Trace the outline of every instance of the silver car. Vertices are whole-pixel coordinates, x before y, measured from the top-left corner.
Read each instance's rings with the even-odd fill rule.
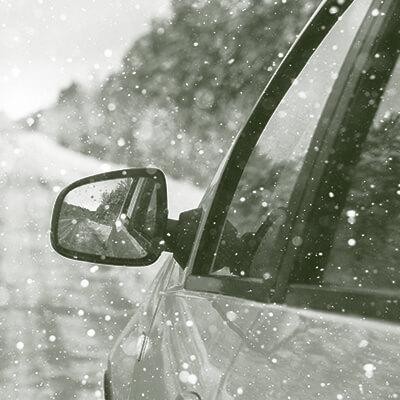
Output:
[[[99,263],[143,266],[154,262],[163,251],[169,253],[151,287],[147,301],[128,324],[111,352],[105,377],[105,396],[106,400],[273,399],[383,400],[400,398],[400,38],[400,0],[330,0],[322,3],[266,87],[197,209],[184,212],[177,221],[168,218],[165,176],[157,169],[128,169],[86,178],[65,189],[56,201],[52,225],[52,243],[56,250],[68,257]],[[107,244],[110,240],[119,241],[131,251],[112,251]],[[80,225],[83,233],[66,241],[72,223]],[[115,201],[116,187],[126,187],[121,200]],[[105,217],[104,210],[111,208],[118,204],[114,215]],[[123,236],[109,237],[117,229],[126,230]],[[88,239],[96,231],[96,240]]]

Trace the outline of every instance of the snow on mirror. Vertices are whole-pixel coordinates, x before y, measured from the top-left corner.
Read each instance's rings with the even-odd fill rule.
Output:
[[[111,258],[137,260],[146,258],[152,250],[152,245],[156,231],[157,213],[157,189],[159,185],[155,180],[147,177],[127,177],[87,183],[74,188],[67,193],[61,206],[58,222],[57,237],[59,245],[68,251],[98,256],[104,259]]]

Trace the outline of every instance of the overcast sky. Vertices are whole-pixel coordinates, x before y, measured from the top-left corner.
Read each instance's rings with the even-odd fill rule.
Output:
[[[169,0],[0,0],[0,112],[4,112],[13,118],[19,118],[50,104],[55,100],[60,89],[75,79],[87,84],[103,78],[113,69],[118,68],[121,57],[135,39],[148,29],[151,18],[168,14]]]

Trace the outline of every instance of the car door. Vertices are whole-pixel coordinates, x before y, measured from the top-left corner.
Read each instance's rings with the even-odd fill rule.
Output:
[[[334,236],[338,234],[337,255],[341,251],[347,226],[340,231],[336,222],[325,236],[315,226],[326,226],[342,212],[347,216],[344,204],[350,188],[340,183],[348,181],[347,175],[331,182],[327,179],[336,176],[327,166],[334,165],[347,167],[361,145],[362,129],[369,131],[382,102],[380,95],[390,75],[395,45],[388,40],[388,35],[396,35],[395,24],[398,11],[395,1],[326,2],[265,92],[235,144],[217,185],[211,189],[214,199],[210,207],[203,202],[204,211],[193,253],[185,274],[179,274],[159,291],[159,301],[147,329],[146,340],[135,357],[129,388],[129,399],[199,399],[394,398],[399,394],[397,353],[400,336],[399,326],[382,320],[374,321],[354,316],[364,313],[363,303],[370,301],[366,316],[380,318],[368,296],[388,304],[386,287],[381,294],[370,288],[361,294],[355,286],[344,286],[340,269],[324,280],[325,263],[333,264],[318,247],[334,248]],[[334,198],[340,192],[340,201],[332,206],[336,214],[321,214],[321,198]],[[340,146],[345,133],[359,141],[349,142],[350,156]],[[180,271],[179,265],[172,259],[165,270]],[[395,318],[394,303],[390,303],[392,312],[384,315],[392,322]],[[354,110],[362,95],[359,118],[355,118]],[[335,183],[340,190],[325,191]],[[311,58],[304,68],[304,63],[311,53]],[[349,121],[360,122],[353,127]]]
[[[371,32],[357,46],[359,50],[348,70],[344,64],[319,121],[289,202],[286,226],[281,231],[287,244],[283,253],[277,257],[278,272],[273,297],[278,304],[267,306],[256,303],[260,314],[250,328],[241,352],[236,358],[220,391],[229,399],[240,393],[244,398],[303,399],[395,399],[400,397],[400,306],[399,230],[400,204],[399,197],[400,163],[400,105],[399,78],[400,74],[399,47],[399,4],[386,2],[384,10],[373,3],[369,13],[372,24],[365,30]],[[254,264],[259,266],[257,259],[264,250],[262,242],[254,258]],[[263,263],[271,251],[268,247]],[[274,274],[268,271],[271,280]]]
[[[190,278],[188,287],[219,292],[228,295],[239,294],[245,298],[240,309],[251,308],[254,319],[248,318],[246,333],[238,353],[221,381],[214,398],[285,399],[398,399],[400,389],[398,353],[400,349],[399,302],[400,293],[398,259],[399,182],[400,176],[398,142],[400,138],[398,77],[400,73],[399,52],[399,4],[394,2],[355,2],[321,45],[281,102],[252,151],[233,194],[214,215],[226,224],[217,235],[216,246],[211,248],[210,263],[200,279]],[[225,233],[227,224],[234,226],[251,250],[241,253]],[[364,19],[354,39],[346,37],[346,29],[354,33],[357,17],[361,19]],[[332,50],[342,51],[343,61]],[[223,281],[219,288],[211,280]],[[295,104],[296,93],[302,104]],[[364,14],[362,7],[371,6]],[[328,77],[334,80],[330,88]]]

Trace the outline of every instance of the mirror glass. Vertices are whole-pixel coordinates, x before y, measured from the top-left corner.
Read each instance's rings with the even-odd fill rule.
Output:
[[[59,245],[67,250],[99,256],[103,259],[110,257],[125,259],[142,259],[149,256],[154,251],[157,229],[157,190],[161,184],[149,177],[125,177],[88,183],[73,189],[65,196],[60,210],[57,233]]]

